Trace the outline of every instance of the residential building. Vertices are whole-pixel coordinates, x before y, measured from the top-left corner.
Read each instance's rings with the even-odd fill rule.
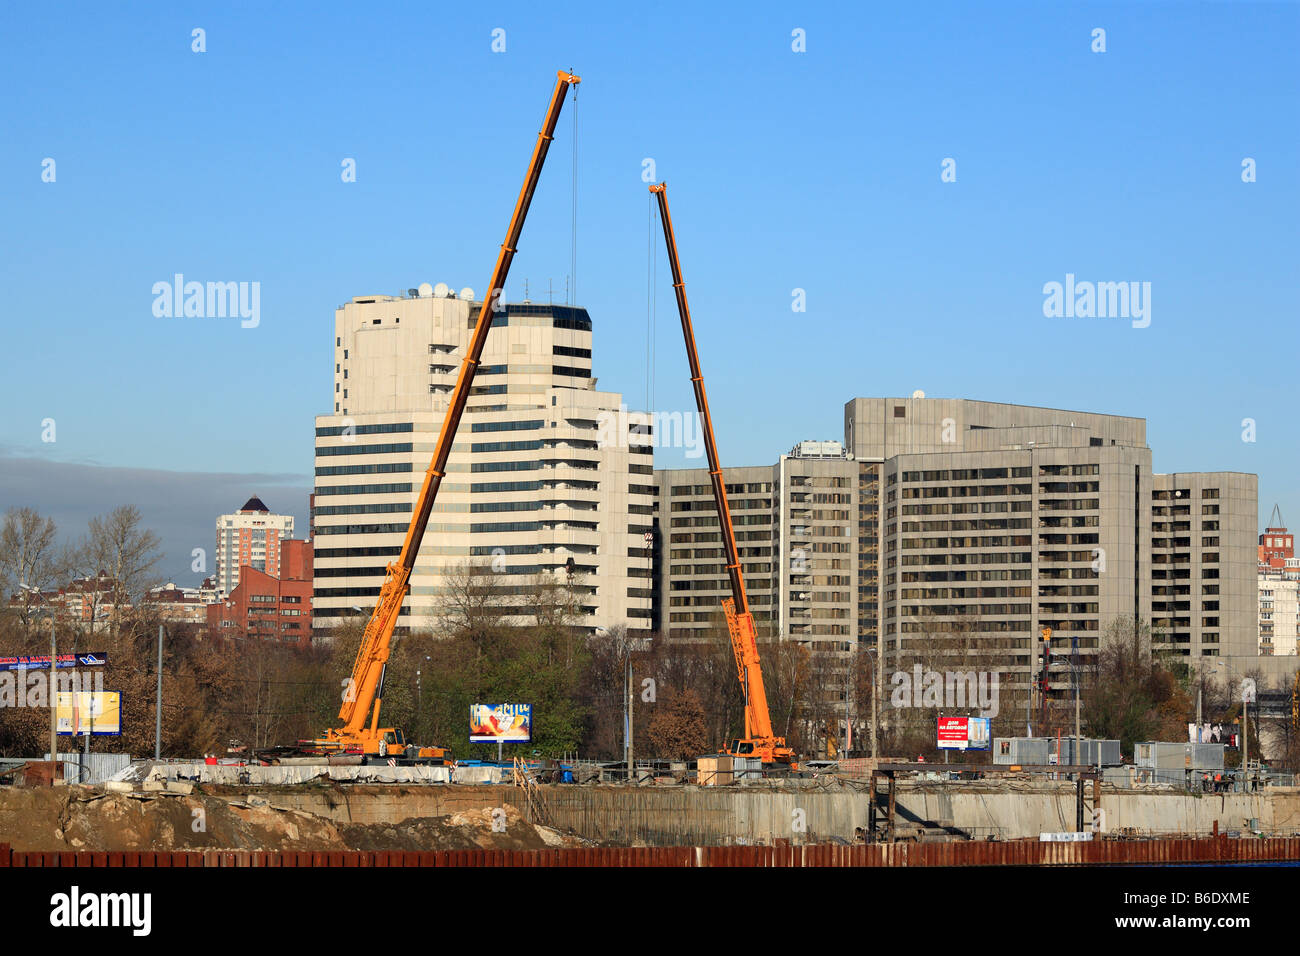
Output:
[[[411,590],[399,617],[398,630],[435,628],[461,574],[470,566],[489,567],[502,577],[503,592],[523,593],[540,574],[569,588],[581,609],[581,625],[594,631],[622,625],[649,634],[652,607],[653,433],[624,406],[621,394],[598,391],[592,368],[592,321],[584,308],[525,302],[503,306],[493,323],[411,578]],[[356,297],[335,311],[334,413],[316,418],[316,479],[312,505],[315,551],[314,621],[318,630],[373,607],[389,563],[398,557],[481,304],[469,289],[457,294],[425,285],[406,296]]]
[[[1259,604],[1258,632],[1259,652],[1261,656],[1296,656],[1300,651],[1300,581],[1278,577],[1269,577],[1262,575],[1257,580]]]
[[[749,549],[771,548],[773,576],[747,575],[747,583],[774,632],[821,649],[876,648],[886,673],[906,664],[944,635],[962,634],[1012,694],[1029,686],[1042,630],[1051,627],[1057,654],[1076,647],[1084,668],[1095,665],[1103,634],[1116,619],[1138,617],[1152,624],[1154,652],[1197,659],[1255,654],[1256,604],[1252,557],[1257,476],[1233,473],[1154,474],[1144,419],[958,399],[929,399],[919,393],[909,398],[856,398],[845,405],[845,443],[803,442],[772,466],[725,468],[725,480],[736,489],[771,476],[772,508],[769,539],[743,541]],[[658,594],[668,617],[666,632],[679,637],[708,620],[687,601],[715,605],[727,593],[721,560],[685,541],[687,512],[707,530],[714,514],[705,471],[673,469],[657,472],[660,520],[669,522],[669,559],[658,566]],[[1069,691],[1068,667],[1051,684],[1056,695]]]
[[[218,592],[223,597],[232,593],[238,584],[241,567],[247,566],[276,578],[279,574],[280,542],[293,537],[294,521],[292,515],[272,514],[258,496],[254,495],[236,513],[218,516],[216,523],[216,584]]]
[[[1250,569],[1257,561],[1257,548],[1253,541],[1257,524],[1257,476],[1244,474],[1203,472],[1156,475],[1152,493],[1151,554],[1153,652],[1198,657],[1245,656],[1257,653],[1259,634],[1257,626],[1258,588]]]
[[[241,569],[240,581],[232,591],[216,602],[206,605],[206,624],[210,636],[261,639],[306,645],[311,641],[312,541],[290,539],[279,543],[276,565],[282,572],[279,577],[245,564]]]
[[[171,582],[148,589],[143,603],[153,608],[162,620],[173,623],[205,624],[207,619],[207,605],[214,603],[219,599],[213,578],[205,578],[201,586],[196,588],[183,587]]]
[[[1300,559],[1296,558],[1294,550],[1294,535],[1280,523],[1280,512],[1275,507],[1273,516],[1279,519],[1277,525],[1266,528],[1258,540],[1258,562],[1260,575],[1264,576],[1294,580],[1300,579]]]
[[[700,640],[722,625],[721,601],[731,596],[719,522],[708,468],[659,470],[654,477],[657,490],[659,572],[656,583],[660,610],[656,631],[674,640]],[[779,547],[774,492],[777,470],[772,466],[725,468],[726,488],[748,599],[760,638],[778,633],[776,592],[779,576],[775,571]]]

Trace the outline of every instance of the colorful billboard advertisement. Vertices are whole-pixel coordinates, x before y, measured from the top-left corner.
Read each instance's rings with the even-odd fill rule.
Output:
[[[990,728],[990,719],[978,717],[938,717],[937,743],[938,749],[973,750],[991,750]]]
[[[26,655],[24,656],[0,656],[0,671],[17,671],[41,669],[50,669],[50,655]],[[92,667],[105,666],[109,660],[104,652],[82,654],[59,654],[56,658],[56,669],[67,669],[77,667]]]
[[[470,743],[526,743],[531,741],[531,704],[472,704],[470,710]]]
[[[83,736],[87,734],[113,736],[120,735],[120,691],[83,691],[79,692],[58,692],[56,703],[57,734],[64,736]]]

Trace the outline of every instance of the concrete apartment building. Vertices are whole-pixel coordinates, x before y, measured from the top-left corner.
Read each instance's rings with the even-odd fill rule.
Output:
[[[1255,655],[1258,647],[1257,623],[1250,612],[1258,608],[1257,586],[1249,572],[1256,560],[1257,502],[1257,476],[1238,473],[1204,473],[1156,475],[1153,491],[1151,527],[1152,626],[1156,634],[1152,650],[1203,657]]]
[[[550,574],[580,597],[584,626],[594,629],[622,626],[648,634],[652,609],[653,448],[648,428],[627,413],[621,394],[597,391],[591,363],[591,320],[584,308],[526,303],[507,304],[494,321],[411,580],[411,592],[397,625],[404,629],[435,628],[456,573],[467,565],[490,566],[521,590],[535,574]],[[406,296],[357,296],[335,312],[334,413],[317,417],[313,519],[315,541],[314,624],[318,630],[373,607],[388,563],[398,556],[480,306],[469,289],[457,294],[425,285]]]
[[[1253,653],[1249,622],[1254,601],[1248,582],[1257,493],[1257,476],[1232,473],[1154,474],[1143,419],[964,400],[936,400],[917,396],[907,399],[856,399],[845,406],[847,444],[859,460],[883,459],[882,624],[886,661],[917,636],[967,618],[978,633],[1007,634],[1014,667],[1024,681],[1031,671],[1037,634],[1046,626],[1067,645],[1076,640],[1084,665],[1095,659],[1101,635],[1117,616],[1137,615],[1153,624],[1153,650],[1190,658]]]
[[[1153,650],[1176,656],[1210,658],[1256,654],[1253,556],[1257,479],[1252,475],[1229,473],[1154,474],[1143,419],[956,399],[929,399],[919,394],[909,398],[857,398],[845,404],[845,444],[803,442],[771,467],[725,469],[728,486],[771,481],[772,500],[769,538],[740,541],[775,569],[770,580],[745,570],[756,608],[776,633],[833,651],[878,643],[885,674],[915,659],[941,635],[965,634],[973,644],[987,643],[988,667],[1011,673],[1011,689],[1030,680],[1041,628],[1052,627],[1058,653],[1076,641],[1085,667],[1095,660],[1104,630],[1118,617],[1137,615],[1153,625]],[[663,627],[673,637],[704,625],[697,602],[711,609],[728,592],[720,559],[686,544],[685,513],[702,526],[717,528],[704,470],[670,470],[658,472],[660,520],[667,523],[669,557],[660,567],[658,591],[669,616]],[[1069,683],[1063,668],[1058,693]]]
[[[728,499],[751,607],[760,636],[775,634],[837,650],[847,650],[860,636],[859,561],[874,558],[874,549],[859,547],[863,467],[850,459],[839,441],[804,441],[772,465],[725,469]],[[695,639],[719,622],[720,602],[731,595],[725,572],[719,525],[707,469],[664,469],[657,473],[660,532],[664,557],[658,581],[660,607],[666,612],[660,631],[672,639]],[[873,617],[869,624],[873,638],[875,602],[869,594],[863,598]],[[875,504],[868,481],[866,499]]]
[[[218,516],[216,523],[216,587],[220,596],[231,594],[239,582],[239,571],[242,566],[248,566],[275,577],[279,575],[280,541],[293,537],[294,521],[293,516],[272,514],[258,496],[253,496],[236,513]]]
[[[712,627],[721,627],[721,601],[731,595],[720,531],[708,468],[659,470],[655,475],[659,513],[657,521],[658,539],[658,631],[676,640],[702,639]],[[725,468],[726,487],[746,588],[759,636],[777,633],[774,625],[776,576],[774,560],[777,546],[773,505],[775,470],[772,466]]]

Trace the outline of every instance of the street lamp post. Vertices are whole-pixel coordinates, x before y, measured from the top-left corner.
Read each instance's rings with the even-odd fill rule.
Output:
[[[28,585],[25,581],[19,583],[20,590],[31,593],[35,593],[46,602],[50,625],[50,653],[49,676],[47,688],[48,701],[50,710],[50,726],[49,730],[50,760],[57,760],[57,741],[56,682],[55,678],[57,658],[57,651],[54,612],[45,596],[41,592],[39,588]]]
[[[878,713],[879,683],[877,675],[879,667],[878,648],[867,648],[867,655],[871,668],[871,716],[870,739],[870,751],[872,758],[876,758],[878,754]]]

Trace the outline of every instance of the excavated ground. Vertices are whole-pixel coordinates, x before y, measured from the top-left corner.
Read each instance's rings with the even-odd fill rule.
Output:
[[[514,806],[484,806],[439,816],[414,817],[395,824],[336,822],[298,809],[273,807],[266,799],[226,788],[197,788],[185,795],[150,792],[114,792],[95,787],[69,786],[49,788],[0,788],[0,841],[22,851],[151,851],[221,849],[244,850],[390,850],[537,849],[549,846],[576,845],[581,841],[528,823]]]

